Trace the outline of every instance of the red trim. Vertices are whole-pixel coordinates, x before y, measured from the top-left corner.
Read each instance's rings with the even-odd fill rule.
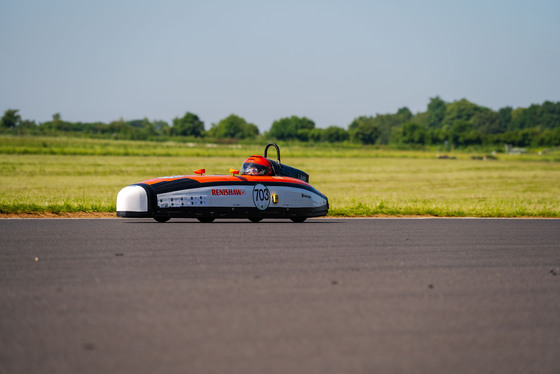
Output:
[[[286,182],[303,185],[310,186],[309,184],[296,178],[273,176],[253,176],[249,175],[237,176],[208,175],[207,176],[189,175],[184,176],[155,178],[140,182],[140,183],[150,185],[162,182],[172,181],[184,179],[189,179],[194,180],[200,183],[221,182],[229,182],[233,183],[243,181],[268,182]]]

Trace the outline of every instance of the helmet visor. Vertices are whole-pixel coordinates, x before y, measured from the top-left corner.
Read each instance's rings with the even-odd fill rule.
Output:
[[[253,163],[244,163],[241,168],[240,173],[242,175],[266,175],[270,172],[270,168],[259,164]]]

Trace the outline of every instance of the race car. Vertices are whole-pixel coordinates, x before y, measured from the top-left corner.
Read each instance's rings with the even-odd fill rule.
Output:
[[[172,218],[196,218],[201,222],[211,223],[217,218],[246,218],[253,222],[258,222],[265,218],[286,218],[296,222],[304,222],[307,218],[325,216],[329,210],[328,198],[309,184],[309,175],[302,171],[281,163],[279,146],[270,142],[264,149],[264,156],[254,155],[245,160],[240,170],[230,169],[231,175],[205,175],[205,169],[194,170],[194,175],[186,175],[159,177],[141,182],[125,187],[118,193],[116,207],[118,217],[145,218],[153,218],[158,222],[165,222]],[[276,162],[266,157],[270,147],[275,147],[277,158]]]

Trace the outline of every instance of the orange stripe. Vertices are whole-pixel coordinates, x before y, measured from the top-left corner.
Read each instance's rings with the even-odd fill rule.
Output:
[[[264,182],[285,182],[309,186],[309,184],[296,178],[271,176],[252,176],[248,175],[238,176],[229,176],[213,175],[203,176],[187,175],[185,176],[169,178],[167,177],[155,178],[140,182],[140,183],[150,185],[162,182],[174,181],[184,179],[191,179],[202,183],[225,182],[229,182],[233,183],[245,181]]]

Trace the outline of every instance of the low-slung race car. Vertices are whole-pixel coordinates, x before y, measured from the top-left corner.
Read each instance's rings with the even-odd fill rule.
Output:
[[[253,222],[258,222],[265,218],[288,218],[295,222],[302,222],[311,217],[317,217],[327,215],[329,206],[327,197],[309,184],[309,175],[302,171],[281,163],[279,146],[270,142],[265,148],[263,156],[254,155],[245,160],[240,170],[229,169],[232,175],[204,175],[205,169],[194,170],[195,175],[168,176],[148,180],[125,187],[117,194],[117,217],[152,218],[159,222],[165,222],[172,218],[196,218],[202,222],[211,222],[218,218],[247,218]],[[267,158],[267,152],[270,147],[275,147],[277,156],[276,162]]]

